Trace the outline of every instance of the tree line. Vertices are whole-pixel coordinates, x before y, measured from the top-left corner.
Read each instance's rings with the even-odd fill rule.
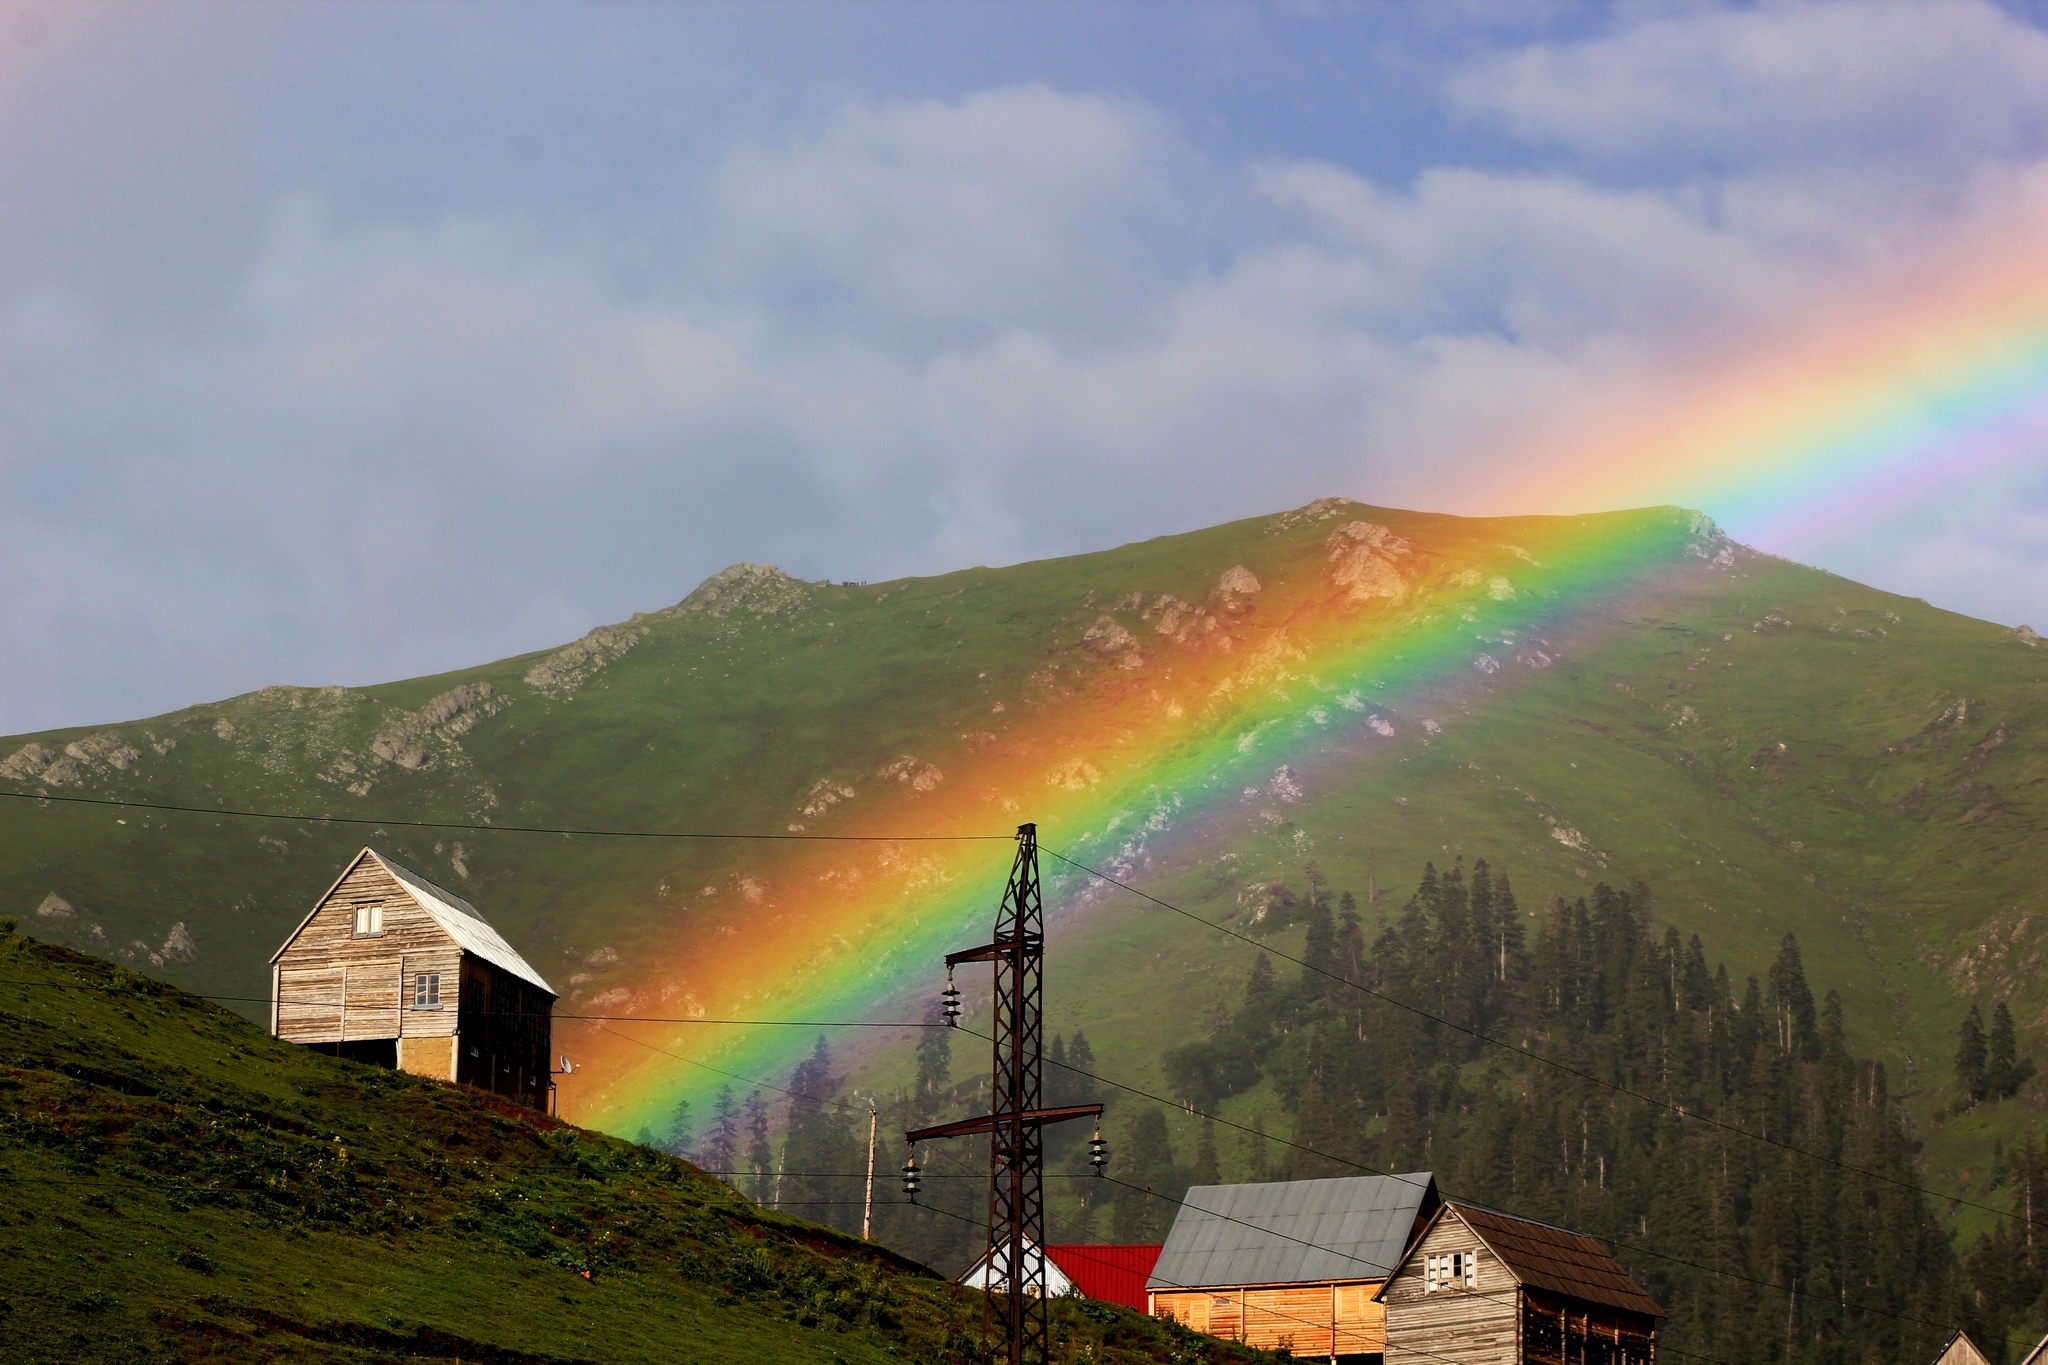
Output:
[[[1577,899],[1555,898],[1531,926],[1506,878],[1483,861],[1424,870],[1414,895],[1368,924],[1352,894],[1334,892],[1310,869],[1305,892],[1267,897],[1262,933],[1300,935],[1299,968],[1259,954],[1210,1034],[1161,1058],[1172,1093],[1200,1112],[1265,1086],[1237,1109],[1267,1114],[1225,1141],[1203,1121],[1183,1159],[1162,1107],[1100,1084],[1087,1038],[1056,1036],[1046,1067],[1047,1104],[1105,1102],[1111,1109],[1115,1183],[1088,1178],[1085,1124],[1047,1130],[1049,1241],[1161,1241],[1189,1185],[1428,1169],[1448,1193],[1589,1233],[1605,1242],[1670,1313],[1663,1337],[1674,1349],[1736,1365],[1831,1365],[1930,1358],[1959,1324],[2001,1359],[2003,1339],[2048,1315],[2048,1257],[2033,1220],[2048,1222],[2048,1149],[2029,1140],[1999,1159],[2018,1219],[1959,1253],[1925,1195],[1913,1139],[1882,1064],[1850,1053],[1842,998],[1814,996],[1796,937],[1786,935],[1766,976],[1736,982],[1697,937],[1655,928],[1648,888],[1598,885]],[[779,1125],[761,1093],[722,1096],[694,1154],[759,1202],[857,1231],[865,1161],[869,1101],[846,1095],[823,1039],[786,1088]],[[924,1148],[925,1184],[919,1207],[897,1194],[898,1142],[878,1164],[875,1234],[890,1246],[957,1274],[980,1252],[986,1213],[986,1140],[958,1139]],[[986,1109],[985,1069],[953,1078],[950,1030],[929,1029],[920,1038],[914,1084],[875,1102],[884,1135]],[[1966,1020],[1957,1070],[1959,1103],[1994,1103],[2031,1075],[2001,1004],[1972,1052]]]

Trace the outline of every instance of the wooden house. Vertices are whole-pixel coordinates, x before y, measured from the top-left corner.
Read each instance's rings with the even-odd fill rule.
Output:
[[[1290,1348],[1297,1358],[1324,1358],[1361,1365],[1384,1351],[1385,1310],[1374,1296],[1441,1202],[1433,1178],[1426,1173],[1200,1187],[1189,1190],[1147,1281],[1148,1307],[1153,1314],[1170,1316],[1193,1330],[1267,1349]]]
[[[1990,1365],[1988,1358],[1963,1331],[1957,1330],[1932,1365]],[[2035,1356],[2040,1356],[2040,1348],[2036,1348]]]
[[[2025,1356],[2020,1360],[2019,1365],[2048,1365],[2048,1336],[2045,1337]]]
[[[1452,1201],[1437,1211],[1378,1293],[1385,1310],[1386,1365],[1653,1365],[1657,1322],[1664,1312],[1596,1240],[1582,1234]]]
[[[281,1038],[348,1058],[493,1091],[538,1109],[548,1107],[551,1015],[556,993],[466,900],[365,847],[272,957],[272,1033]]]

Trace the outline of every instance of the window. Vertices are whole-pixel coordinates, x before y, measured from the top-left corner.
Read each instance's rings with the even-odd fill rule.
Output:
[[[415,977],[415,1008],[424,1009],[440,1009],[440,974],[419,973]]]
[[[1433,1293],[1441,1289],[1460,1287],[1470,1289],[1477,1288],[1477,1253],[1468,1251],[1428,1256],[1426,1260],[1425,1291]]]
[[[358,937],[377,936],[383,934],[382,912],[383,906],[380,904],[356,906],[355,912],[354,935]]]

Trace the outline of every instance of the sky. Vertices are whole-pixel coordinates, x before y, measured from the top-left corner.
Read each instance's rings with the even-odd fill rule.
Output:
[[[1601,510],[1583,478],[1543,494],[1558,431],[1713,357],[1747,353],[1993,235],[2048,222],[2048,11],[1963,0],[1782,5],[1471,3],[1114,4],[228,3],[0,1],[0,734],[132,719],[277,683],[361,685],[558,645],[598,624],[671,604],[727,563],[772,562],[803,579],[878,579],[1096,549],[1342,495],[1376,504],[1475,514]],[[1786,516],[1648,448],[1612,506],[1658,500],[1700,508],[1758,547],[1996,622],[2048,626],[2048,450],[2034,446],[1927,468],[1908,497],[1862,496],[1850,485]]]

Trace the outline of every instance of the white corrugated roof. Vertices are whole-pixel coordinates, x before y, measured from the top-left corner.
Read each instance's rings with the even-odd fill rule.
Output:
[[[364,850],[404,886],[418,905],[467,951],[526,980],[551,994],[557,994],[532,966],[498,934],[469,902],[370,849]]]

